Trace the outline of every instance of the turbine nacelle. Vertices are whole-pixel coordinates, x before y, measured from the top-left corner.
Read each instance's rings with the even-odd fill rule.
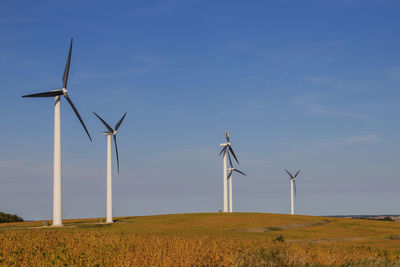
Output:
[[[229,146],[230,146],[230,145],[229,141],[228,143],[222,143],[218,145],[222,147]]]
[[[103,132],[103,135],[112,135],[114,140],[116,154],[117,160],[117,164],[118,172],[119,174],[119,159],[117,143],[116,137],[117,131],[119,127],[124,119],[127,113],[125,113],[119,121],[114,128],[114,129],[101,118],[97,113],[93,112],[96,117],[101,121],[108,130],[109,131]]]
[[[288,179],[291,179],[295,180],[298,175],[300,171],[300,170],[297,171],[295,175],[293,175],[286,169],[285,168],[286,173],[291,177]]]
[[[113,132],[108,132],[110,131],[103,132],[103,135],[111,135],[115,136],[117,132],[117,131],[114,130]]]
[[[293,181],[295,193],[296,196],[296,185],[295,180],[296,182],[296,177],[297,177],[300,171],[300,170],[297,171],[295,175],[293,175],[286,169],[285,168],[286,173],[290,176],[289,180],[292,181]]]
[[[230,164],[230,166],[233,167],[233,166],[230,154],[232,154],[232,155],[237,163],[239,164],[239,162],[233,150],[229,139],[229,134],[227,130],[226,133],[226,143],[221,143],[220,146],[223,147],[219,154],[219,155],[223,154],[225,156],[227,153]]]

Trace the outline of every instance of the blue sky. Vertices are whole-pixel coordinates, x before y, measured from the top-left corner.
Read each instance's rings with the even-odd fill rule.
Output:
[[[229,128],[233,146],[240,160],[240,168],[248,177],[233,176],[234,210],[282,213],[289,213],[289,179],[282,169],[301,170],[297,183],[296,213],[312,215],[398,213],[400,129],[399,120],[400,48],[400,4],[396,1],[369,0],[307,1],[180,1],[43,1],[5,1],[0,2],[0,116],[2,125],[0,159],[0,210],[21,215],[27,219],[51,219],[52,194],[53,109],[51,99],[22,99],[21,95],[60,88],[70,38],[74,36],[74,43],[68,89],[93,138],[91,144],[66,101],[62,102],[63,191],[63,216],[68,218],[105,216],[106,138],[101,135],[104,127],[91,112],[95,111],[113,126],[125,112],[129,112],[119,132],[121,174],[113,176],[114,216],[188,212],[214,212],[222,208],[222,160],[217,157],[219,150],[218,144],[224,140],[224,130]]]

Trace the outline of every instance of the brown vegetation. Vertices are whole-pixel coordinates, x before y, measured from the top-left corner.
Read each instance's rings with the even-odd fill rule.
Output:
[[[261,214],[183,214],[173,215],[122,218],[113,225],[98,224],[92,220],[76,220],[67,222],[65,228],[55,229],[40,226],[40,222],[26,226],[22,223],[13,226],[14,230],[3,228],[0,232],[0,265],[9,266],[28,266],[59,265],[78,266],[86,265],[93,266],[265,266],[294,266],[339,265],[394,266],[400,262],[400,224],[396,222],[368,221],[347,219]],[[253,233],[242,230],[252,228],[274,228],[278,230]],[[291,223],[297,227],[287,227]],[[276,227],[284,225],[283,230]],[[298,226],[303,224],[304,228]]]

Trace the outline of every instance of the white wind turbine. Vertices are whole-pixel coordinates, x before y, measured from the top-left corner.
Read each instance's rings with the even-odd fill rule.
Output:
[[[78,111],[69,97],[67,93],[67,86],[71,56],[73,39],[71,39],[68,57],[63,77],[63,85],[62,89],[58,89],[40,93],[25,95],[22,97],[54,97],[55,101],[54,108],[54,140],[53,169],[53,221],[52,226],[62,226],[62,174],[61,151],[61,125],[60,108],[61,96],[63,95],[70,105],[81,123],[89,138],[91,142],[92,141],[91,137]]]
[[[117,131],[125,117],[127,113],[125,113],[116,125],[114,129],[111,128],[99,115],[94,112],[93,112],[103,124],[104,124],[108,131],[107,131],[102,134],[107,136],[107,190],[106,213],[106,223],[113,223],[112,210],[112,175],[111,152],[111,136],[113,136],[115,147],[117,161],[117,165],[118,173],[119,175],[119,159],[117,143],[116,136]]]
[[[220,146],[223,147],[219,154],[220,156],[223,152],[223,212],[228,212],[228,180],[229,178],[229,182],[230,192],[232,192],[232,184],[231,180],[227,175],[228,170],[227,167],[227,155],[228,157],[230,162],[231,168],[233,168],[232,162],[231,160],[230,153],[232,153],[232,155],[237,163],[239,164],[239,163],[230,143],[229,132],[225,130],[226,138],[226,143],[221,143]],[[229,209],[232,213],[232,202],[231,200],[230,203],[230,209]],[[230,194],[230,199],[232,200],[232,194]],[[233,170],[230,171],[232,172]],[[231,172],[230,174],[231,177]]]
[[[228,154],[231,166],[232,167],[228,169],[229,173],[228,178],[227,176],[229,187],[229,212],[233,212],[233,206],[232,189],[232,176],[233,172],[236,172],[241,174],[245,176],[247,176],[247,175],[239,170],[234,168],[232,165],[232,163],[229,154]]]
[[[293,176],[289,171],[285,169],[285,171],[289,174],[290,178],[289,178],[291,185],[291,215],[294,215],[294,200],[293,191],[296,196],[296,186],[295,182],[296,178],[300,171],[299,169],[296,174]]]

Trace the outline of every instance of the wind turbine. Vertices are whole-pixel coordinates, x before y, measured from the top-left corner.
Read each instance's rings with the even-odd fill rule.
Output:
[[[295,182],[296,178],[300,171],[299,169],[296,174],[293,176],[289,171],[285,169],[285,171],[289,174],[290,178],[289,178],[291,185],[291,215],[294,215],[294,204],[293,189],[294,187],[294,193],[296,196],[296,186]]]
[[[127,113],[126,112],[115,126],[114,129],[109,126],[99,115],[94,112],[93,112],[98,119],[104,124],[108,131],[107,131],[102,134],[107,136],[107,191],[106,214],[106,223],[113,223],[112,214],[112,175],[111,152],[111,136],[113,136],[115,147],[117,161],[117,165],[118,173],[119,175],[119,159],[117,143],[116,136],[117,131],[125,117]]]
[[[220,146],[223,147],[219,154],[219,155],[223,154],[223,212],[228,212],[228,187],[227,166],[227,154],[228,156],[232,167],[232,163],[231,159],[230,154],[231,153],[237,163],[239,164],[239,163],[230,143],[229,133],[226,129],[225,133],[226,137],[226,143],[221,143]]]
[[[61,152],[61,127],[60,106],[61,96],[64,96],[67,101],[71,106],[82,125],[88,136],[91,142],[92,141],[91,137],[78,111],[73,103],[69,97],[67,91],[67,85],[70,65],[72,48],[73,39],[71,37],[69,52],[67,60],[63,77],[63,85],[62,89],[58,89],[45,92],[21,96],[24,97],[54,97],[55,101],[54,110],[54,140],[53,171],[53,221],[52,226],[62,226],[62,175]]]
[[[229,158],[231,164],[231,168],[228,169],[229,173],[228,177],[227,177],[229,184],[229,212],[233,212],[233,207],[232,190],[232,176],[233,172],[236,172],[241,174],[245,176],[247,176],[246,174],[237,169],[232,166],[232,162]],[[229,156],[229,154],[227,155]]]

